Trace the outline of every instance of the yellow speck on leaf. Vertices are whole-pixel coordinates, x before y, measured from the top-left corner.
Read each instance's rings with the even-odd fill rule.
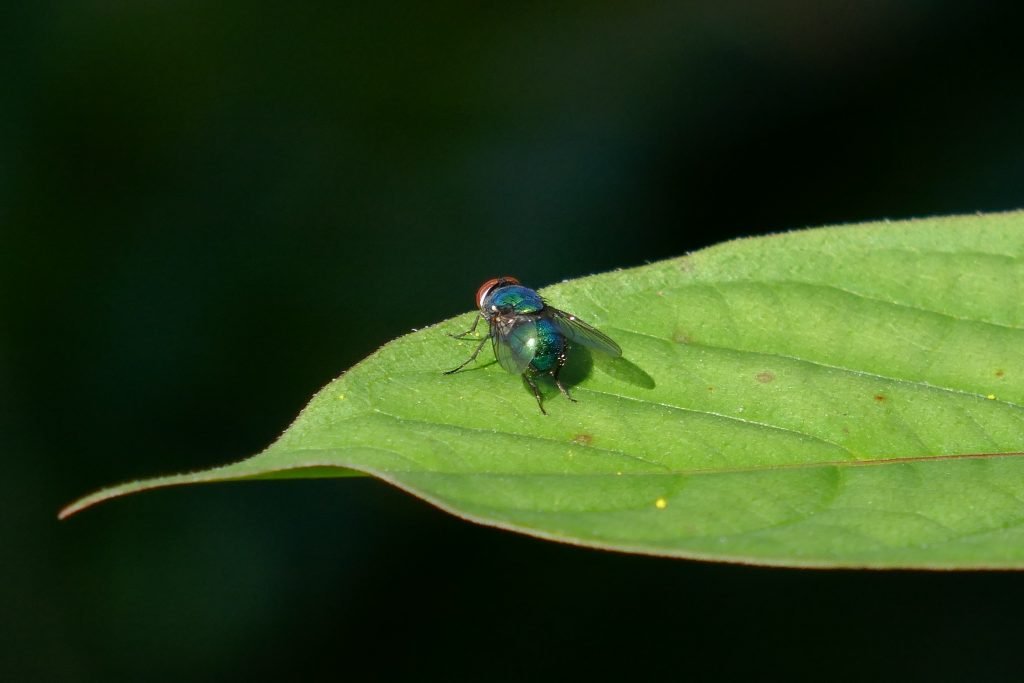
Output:
[[[667,507],[667,503],[666,499],[662,498],[658,498],[655,502],[655,507],[659,509],[664,509]]]
[[[343,394],[339,394],[336,396],[337,400],[345,400],[345,395]]]
[[[989,400],[994,400],[996,399],[996,395],[994,394],[989,394],[985,397]]]

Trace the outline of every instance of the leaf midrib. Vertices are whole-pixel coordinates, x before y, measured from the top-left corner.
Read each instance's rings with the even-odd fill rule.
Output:
[[[576,473],[554,472],[498,471],[475,470],[470,472],[454,470],[448,471],[423,467],[418,469],[400,469],[388,468],[384,471],[396,474],[404,473],[421,473],[446,476],[546,477],[593,477],[686,476],[753,473],[769,471],[810,469],[832,467],[860,467],[883,466],[953,460],[990,459],[1009,457],[1024,457],[1023,451],[925,455],[845,460],[827,460],[811,462],[758,465],[716,468],[673,469],[666,465],[615,450],[596,446],[583,446],[545,436],[500,432],[510,436],[591,451],[597,451],[636,460],[659,468],[663,471],[649,472],[582,472]],[[311,448],[298,448],[290,447],[284,450],[290,453],[323,453],[353,449],[363,449],[376,450],[396,456],[405,461],[410,461],[407,456],[399,452],[378,446],[352,445]],[[449,423],[432,422],[390,414],[373,408],[373,413],[401,422],[407,422],[430,426],[441,426],[457,430],[480,432],[488,430]],[[360,469],[343,463],[318,463],[303,463],[303,467],[322,466]],[[269,468],[269,472],[281,468]]]
[[[649,472],[586,472],[574,473],[552,472],[498,471],[475,470],[470,472],[453,470],[377,468],[363,465],[352,465],[334,462],[306,462],[285,468],[279,467],[268,468],[265,472],[312,467],[333,467],[393,473],[427,474],[443,476],[490,477],[512,478],[517,477],[541,478],[546,477],[568,478],[577,477],[582,478],[611,477],[615,478],[665,476],[688,476],[755,473],[770,471],[824,468],[861,468],[922,463],[935,461],[983,460],[1024,456],[1024,451],[1000,453],[976,453],[909,456],[850,461],[840,460],[725,468],[697,468],[690,470],[672,470],[662,465],[665,471]],[[395,451],[377,446],[340,446],[334,447],[301,449],[289,448],[288,453],[320,453],[349,450],[375,450],[408,459]]]

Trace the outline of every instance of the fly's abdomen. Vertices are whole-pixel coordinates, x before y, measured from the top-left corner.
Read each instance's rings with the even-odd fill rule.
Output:
[[[551,321],[545,318],[538,318],[536,322],[536,351],[530,366],[538,372],[550,372],[558,366],[560,358],[564,352],[566,343],[564,338]]]

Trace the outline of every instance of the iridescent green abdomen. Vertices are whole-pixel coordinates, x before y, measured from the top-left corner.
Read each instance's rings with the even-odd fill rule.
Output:
[[[536,341],[535,354],[530,364],[533,369],[541,373],[550,372],[560,365],[560,358],[564,354],[566,346],[566,340],[549,319],[541,317],[535,321],[536,333]]]

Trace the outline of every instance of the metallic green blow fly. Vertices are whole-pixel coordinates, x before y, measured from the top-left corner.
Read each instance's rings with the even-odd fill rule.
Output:
[[[559,373],[565,364],[572,345],[577,344],[613,357],[621,357],[621,349],[615,341],[571,314],[549,306],[535,290],[522,286],[516,278],[508,276],[489,280],[477,290],[476,301],[480,315],[469,330],[452,337],[460,339],[474,333],[481,318],[488,323],[489,331],[467,360],[445,374],[455,374],[475,359],[489,338],[498,363],[508,372],[520,375],[533,392],[542,413],[546,414],[541,393],[536,382],[536,377],[549,374],[560,391],[568,400],[576,402],[559,379]]]

